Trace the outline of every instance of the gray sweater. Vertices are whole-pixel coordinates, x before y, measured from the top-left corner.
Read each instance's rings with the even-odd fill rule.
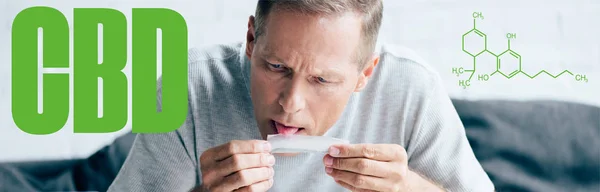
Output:
[[[385,46],[380,50],[381,58],[368,85],[359,93],[352,95],[340,119],[324,135],[348,140],[352,143],[392,143],[401,145],[406,149],[409,160],[409,168],[447,189],[453,191],[491,191],[495,188],[475,157],[466,137],[464,128],[437,73],[423,62],[414,53],[399,47]],[[183,125],[175,131],[162,134],[138,134],[127,159],[115,180],[108,191],[187,191],[201,184],[201,173],[199,165],[199,157],[206,149],[235,140],[261,139],[254,117],[249,90],[249,72],[250,62],[243,52],[244,44],[214,46],[201,49],[191,49],[189,53],[189,112]],[[276,156],[274,184],[270,191],[346,191],[326,174],[322,160],[323,154],[308,153],[290,157]]]

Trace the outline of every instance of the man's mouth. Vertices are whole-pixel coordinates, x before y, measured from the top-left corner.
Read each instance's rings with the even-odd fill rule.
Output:
[[[273,120],[271,120],[272,125],[274,128],[274,132],[275,130],[276,134],[290,135],[297,134],[301,131],[305,129],[301,127],[287,126],[283,124]]]

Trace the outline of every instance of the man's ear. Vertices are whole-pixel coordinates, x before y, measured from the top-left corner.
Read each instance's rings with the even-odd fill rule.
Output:
[[[369,79],[372,75],[374,70],[378,63],[380,58],[379,54],[374,54],[368,62],[363,68],[360,73],[358,81],[354,91],[356,92],[360,92],[367,84]]]
[[[246,37],[246,50],[245,52],[247,57],[250,58],[251,58],[254,46],[255,37],[254,34],[255,34],[254,21],[255,20],[254,16],[250,16],[249,18],[248,25],[248,29]]]

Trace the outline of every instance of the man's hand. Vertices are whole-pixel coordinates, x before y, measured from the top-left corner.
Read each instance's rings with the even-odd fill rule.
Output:
[[[415,190],[420,191],[441,191],[441,189],[408,169],[408,161],[406,151],[400,145],[392,144],[353,144],[349,145],[334,145],[329,148],[329,154],[325,156],[323,160],[328,174],[334,178],[337,183],[346,188],[353,191],[389,191],[396,192],[411,191]]]
[[[209,149],[202,153],[200,159],[200,163],[202,175],[202,189],[214,192],[249,191],[266,191],[272,187],[274,171],[272,167],[275,162],[274,156],[270,154],[271,147],[268,142],[260,140],[249,140],[245,141],[234,141]]]

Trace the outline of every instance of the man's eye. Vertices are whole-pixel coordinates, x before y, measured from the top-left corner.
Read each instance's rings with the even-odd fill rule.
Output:
[[[321,83],[327,83],[329,82],[325,79],[321,77],[316,77],[316,81],[317,80]]]
[[[283,71],[286,69],[280,64],[269,64],[269,68],[273,71]]]

